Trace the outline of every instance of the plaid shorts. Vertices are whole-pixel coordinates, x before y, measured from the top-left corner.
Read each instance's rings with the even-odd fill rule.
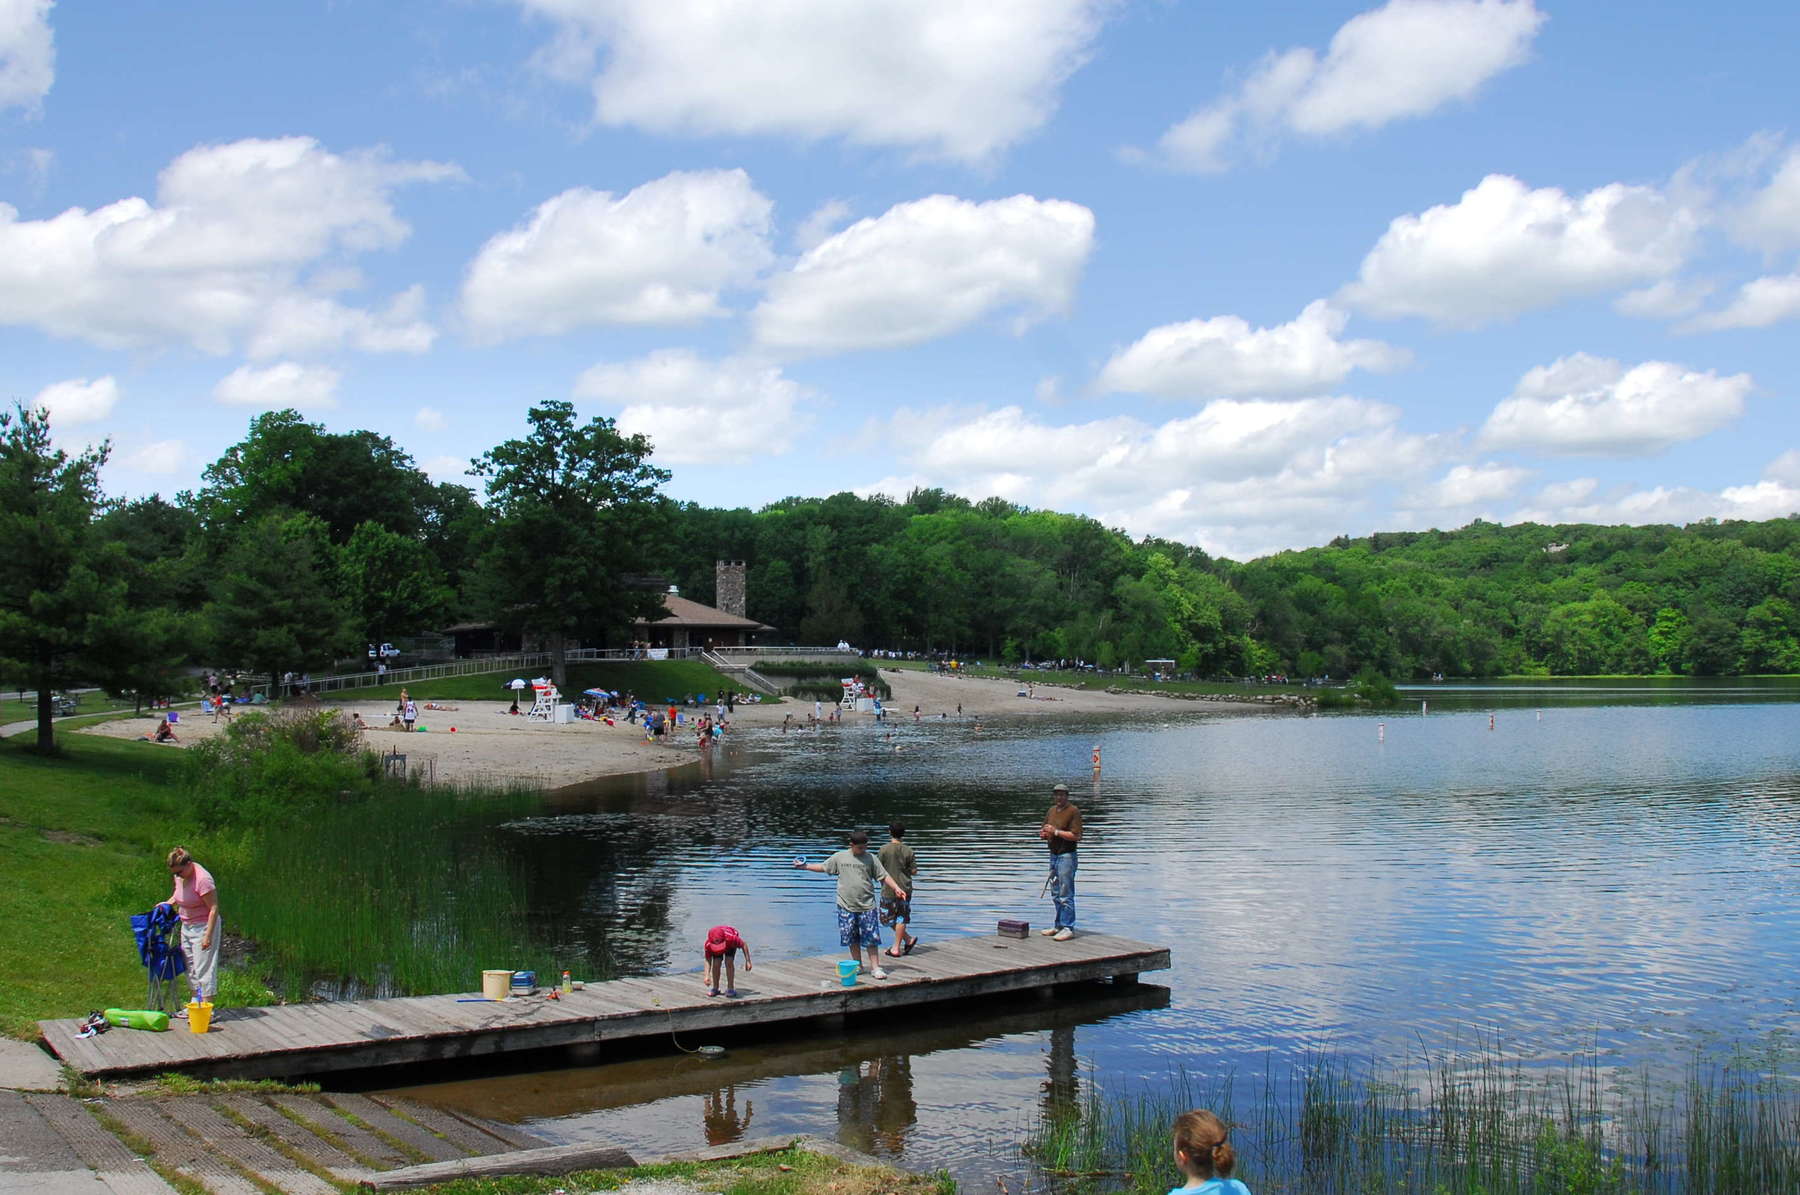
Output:
[[[840,946],[859,945],[869,947],[879,946],[880,932],[877,910],[872,909],[856,912],[837,906],[837,918]]]

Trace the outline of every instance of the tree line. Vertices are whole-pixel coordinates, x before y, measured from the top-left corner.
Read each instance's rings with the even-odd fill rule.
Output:
[[[658,612],[662,596],[641,578],[661,574],[698,601],[712,602],[716,559],[747,561],[749,614],[788,640],[950,653],[996,660],[1078,659],[1105,668],[1166,657],[1196,675],[1346,676],[1370,667],[1387,676],[1634,673],[1787,673],[1800,671],[1800,518],[1646,527],[1474,523],[1457,530],[1377,534],[1238,563],[1162,538],[1133,539],[1090,518],[920,488],[900,499],[844,493],[727,510],[669,500],[646,438],[622,435],[605,417],[581,421],[566,401],[531,408],[528,431],[471,462],[484,490],[432,481],[392,439],[370,431],[331,432],[289,410],[258,415],[191,492],[114,500],[99,491],[105,447],[71,454],[55,447],[47,414],[22,407],[0,415],[0,673],[39,692],[40,742],[48,747],[50,692],[79,683],[140,696],[175,692],[197,662],[267,673],[324,669],[374,643],[469,620],[490,620],[561,650],[570,642],[623,643],[631,619]]]

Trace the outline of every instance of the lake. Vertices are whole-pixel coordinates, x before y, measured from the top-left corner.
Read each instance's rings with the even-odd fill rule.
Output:
[[[933,720],[743,736],[710,777],[695,769],[588,785],[547,798],[542,813],[491,828],[528,874],[534,935],[556,944],[578,974],[601,958],[625,974],[698,969],[703,932],[718,921],[737,925],[760,958],[835,950],[831,879],[790,869],[796,854],[819,860],[850,830],[903,821],[921,862],[914,925],[921,937],[990,932],[1001,915],[1049,924],[1045,851],[1034,835],[1056,782],[1068,782],[1087,819],[1078,879],[1079,926],[1171,946],[1173,966],[1142,989],[1067,1001],[1025,1000],[731,1049],[723,1063],[676,1055],[422,1085],[405,1093],[524,1121],[556,1141],[605,1135],[646,1153],[782,1132],[817,1132],[919,1169],[947,1167],[966,1180],[1019,1170],[1018,1144],[1039,1111],[1097,1082],[1110,1097],[1180,1072],[1257,1079],[1318,1049],[1393,1061],[1458,1044],[1497,1043],[1510,1057],[1559,1063],[1592,1050],[1603,1064],[1676,1077],[1696,1051],[1762,1046],[1793,1020],[1800,963],[1800,690],[1791,683],[1586,683],[1409,689],[1403,707],[1378,714],[1196,713],[1150,719],[989,725]]]

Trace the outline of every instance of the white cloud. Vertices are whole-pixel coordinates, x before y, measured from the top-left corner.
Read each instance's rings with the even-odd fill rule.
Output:
[[[29,406],[48,410],[54,428],[63,428],[101,421],[110,415],[120,396],[120,389],[112,374],[91,380],[84,378],[64,380],[46,386],[34,397]]]
[[[1698,315],[1680,326],[1680,331],[1711,331],[1748,328],[1760,328],[1800,317],[1800,273],[1777,276],[1765,276],[1744,284],[1729,305],[1719,311]]]
[[[190,455],[185,443],[181,440],[171,439],[147,443],[133,449],[116,459],[116,463],[137,473],[158,476],[169,476],[181,474],[187,471]]]
[[[53,36],[48,19],[53,0],[0,0],[0,111],[13,106],[34,113],[53,85],[55,57]]]
[[[414,416],[414,425],[422,430],[430,432],[437,432],[445,430],[448,426],[448,422],[443,413],[435,408],[427,405],[419,407]]]
[[[1767,479],[1753,483],[1726,487],[1716,493],[1685,486],[1657,486],[1646,490],[1622,486],[1602,492],[1597,485],[1591,485],[1571,501],[1556,504],[1546,500],[1554,487],[1547,487],[1536,505],[1514,512],[1509,522],[1625,524],[1683,524],[1707,518],[1759,521],[1800,513],[1800,487]]]
[[[1523,63],[1545,18],[1529,0],[1392,0],[1384,6],[1353,17],[1337,31],[1324,57],[1307,47],[1266,55],[1236,92],[1205,106],[1166,132],[1159,142],[1160,158],[1176,168],[1203,171],[1223,170],[1246,153],[1265,152],[1284,133],[1322,137],[1354,129],[1375,129],[1397,120],[1426,115],[1448,103],[1469,99],[1490,79]]]
[[[1398,409],[1346,397],[1285,402],[1218,400],[1194,414],[1153,426],[1126,415],[1061,425],[1044,422],[1013,406],[971,414],[944,410],[899,412],[889,421],[905,467],[886,492],[899,493],[913,485],[937,485],[974,498],[996,495],[1029,504],[1090,510],[1102,521],[1137,534],[1166,535],[1237,557],[1322,541],[1365,512],[1391,487],[1419,482],[1440,466],[1450,446],[1434,437],[1406,434],[1397,427]],[[917,425],[932,429],[924,437],[912,433]]]
[[[1376,340],[1339,340],[1348,318],[1345,313],[1323,300],[1310,303],[1294,321],[1269,328],[1254,328],[1238,316],[1220,316],[1157,327],[1110,359],[1096,382],[1101,390],[1147,393],[1173,398],[1280,397],[1316,394],[1329,389],[1354,370],[1389,371],[1406,365],[1410,354]]]
[[[427,162],[394,162],[378,151],[336,155],[308,137],[201,146],[179,156],[159,175],[157,203],[130,197],[93,210],[76,207],[44,220],[19,220],[16,209],[0,203],[0,325],[26,326],[115,349],[184,343],[217,355],[258,336],[280,337],[285,310],[309,301],[299,276],[306,267],[323,259],[396,246],[410,233],[391,205],[391,191],[406,183],[454,178],[455,168]]]
[[[1689,315],[1697,310],[1714,289],[1713,283],[1700,280],[1686,282],[1673,279],[1662,279],[1648,286],[1627,292],[1616,299],[1613,306],[1618,313],[1636,318],[1655,319],[1674,319]]]
[[[556,77],[591,86],[597,123],[665,134],[842,138],[854,144],[910,148],[923,154],[972,161],[985,159],[1040,128],[1054,111],[1059,86],[1080,64],[1099,26],[1104,0],[855,0],[518,0],[525,10],[550,19],[556,35],[539,62]]]
[[[292,362],[282,362],[260,369],[245,365],[234,370],[216,385],[213,392],[215,398],[222,403],[268,409],[292,408],[303,411],[334,408],[337,404],[336,393],[341,377],[339,370],[321,366],[305,366]]]
[[[346,346],[367,352],[398,352],[420,354],[429,351],[437,336],[437,329],[425,319],[423,287],[416,285],[396,294],[382,310],[372,310],[352,307],[320,294],[289,293],[273,301],[246,345],[246,354],[256,359],[326,352]],[[335,286],[340,278],[327,273],[322,282]]]
[[[1518,179],[1491,174],[1454,204],[1396,218],[1362,262],[1358,281],[1344,288],[1342,298],[1356,308],[1383,317],[1418,316],[1451,326],[1471,327],[1582,296],[1658,279],[1681,267],[1700,221],[1699,215],[1653,188],[1613,183],[1574,198],[1555,188],[1529,190]]]
[[[1779,456],[1764,469],[1765,478],[1792,486],[1800,487],[1800,449],[1790,449]]]
[[[1548,453],[1631,456],[1651,454],[1718,429],[1738,417],[1753,383],[1748,373],[1724,377],[1654,360],[1627,369],[1620,362],[1578,353],[1526,372],[1513,394],[1496,406],[1479,436],[1482,446],[1495,449],[1519,448]]]
[[[1453,467],[1434,483],[1415,492],[1406,501],[1406,506],[1423,509],[1455,508],[1496,502],[1510,496],[1531,476],[1531,469],[1488,462],[1477,465],[1460,464]]]
[[[999,311],[1013,310],[1022,322],[1067,310],[1093,244],[1094,216],[1078,203],[1021,196],[979,203],[943,194],[896,205],[879,217],[860,220],[806,252],[790,271],[776,277],[752,317],[757,341],[773,349],[794,352],[828,352],[912,345],[955,332]]]
[[[629,363],[595,365],[582,374],[575,385],[576,396],[623,405],[615,421],[621,433],[648,435],[655,447],[655,460],[662,464],[739,464],[760,456],[784,454],[809,420],[802,407],[813,391],[784,376],[778,367],[740,358],[710,362],[687,350],[663,350]]]
[[[797,250],[803,253],[809,251],[839,231],[849,221],[853,210],[847,202],[839,199],[830,199],[821,204],[796,228],[793,239]]]
[[[1800,248],[1800,146],[1789,150],[1781,160],[1768,184],[1751,196],[1732,221],[1733,233],[1745,243],[1770,253]]]
[[[681,324],[724,314],[719,292],[749,283],[774,259],[768,243],[772,206],[741,169],[671,173],[620,196],[576,187],[541,203],[528,221],[487,241],[469,266],[462,291],[462,312],[475,333],[486,338],[555,333],[594,324]]]
[[[434,482],[461,485],[470,485],[480,493],[483,483],[469,473],[471,458],[451,455],[439,455],[421,462],[420,467]]]

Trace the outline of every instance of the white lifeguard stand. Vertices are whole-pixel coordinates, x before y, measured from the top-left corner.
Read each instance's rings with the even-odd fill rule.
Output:
[[[553,721],[560,698],[560,694],[553,683],[533,683],[534,698],[533,706],[528,712],[529,717]]]

